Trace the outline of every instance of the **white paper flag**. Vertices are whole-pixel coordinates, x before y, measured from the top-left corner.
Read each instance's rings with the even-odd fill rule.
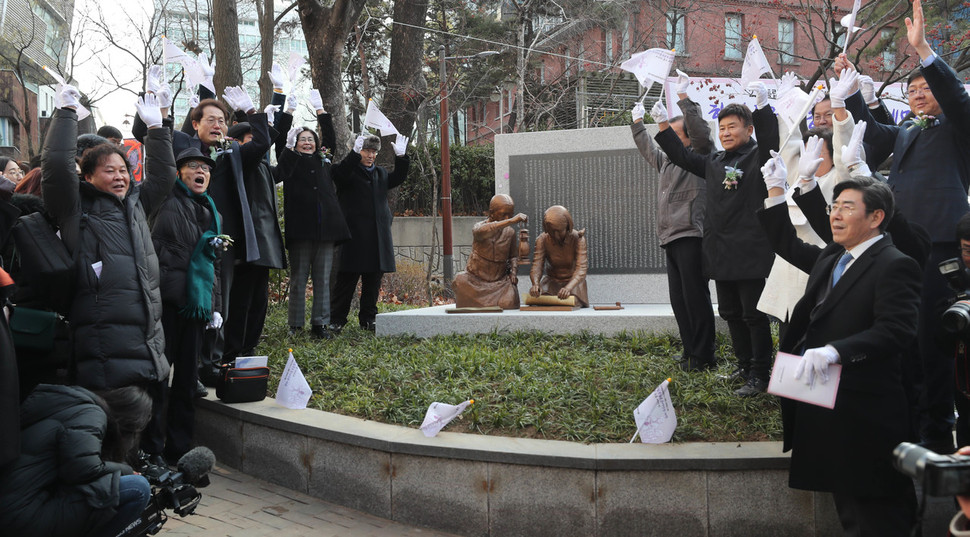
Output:
[[[42,68],[56,80],[60,86],[67,85],[67,83],[63,77],[53,69],[49,68],[46,65]],[[80,104],[79,103],[76,112],[78,117],[78,121],[81,121],[91,115],[91,113],[87,108]],[[55,93],[60,93],[60,87],[55,89]]]
[[[279,384],[276,397],[276,402],[282,406],[292,409],[305,409],[312,394],[310,387],[303,374],[294,357],[291,348],[290,350],[288,360]]]
[[[364,126],[378,129],[383,137],[392,134],[400,134],[396,128],[384,114],[379,109],[372,99],[369,100],[364,121]]]
[[[441,429],[458,416],[470,405],[474,403],[474,400],[469,400],[457,405],[453,405],[437,402],[432,403],[428,409],[422,424],[420,428],[427,438],[436,436]]]
[[[786,121],[790,125],[795,125],[801,122],[804,116],[798,116],[803,110],[810,97],[801,89],[796,87],[788,91],[777,100],[775,109],[776,113]]]
[[[620,65],[621,69],[634,74],[642,87],[648,88],[655,82],[663,84],[669,73],[675,57],[675,52],[667,49],[653,48],[633,55]]]
[[[857,31],[861,29],[855,25],[858,12],[861,7],[861,0],[855,0],[851,12],[845,16],[840,20],[840,24],[846,29],[846,34],[843,52],[847,51],[850,42],[853,34]]]
[[[188,56],[186,53],[165,37],[163,37],[163,48],[164,62],[168,63],[172,62],[177,63],[182,63]]]
[[[289,57],[287,69],[291,87],[296,86],[296,82],[300,75],[300,70],[306,61],[302,54],[292,51]]]
[[[742,68],[742,74],[740,80],[741,87],[746,89],[750,83],[758,79],[762,74],[772,74],[772,70],[759,42],[756,35],[749,43]]]
[[[634,411],[634,417],[638,433],[642,443],[664,443],[670,440],[676,428],[677,422],[674,408],[671,401],[668,386],[671,379],[667,379],[658,386]]]

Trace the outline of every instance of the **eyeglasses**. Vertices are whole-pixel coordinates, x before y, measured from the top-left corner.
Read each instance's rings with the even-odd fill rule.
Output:
[[[190,161],[184,165],[193,170],[201,169],[206,172],[211,172],[211,167],[207,164],[201,162],[195,161]]]
[[[302,137],[297,139],[298,142],[315,142],[315,139],[311,137]]]
[[[925,96],[933,94],[928,86],[925,86],[920,88],[912,88],[908,89],[907,93],[909,97],[914,97],[918,95]]]
[[[826,209],[826,213],[829,215],[836,213],[841,213],[847,216],[851,216],[856,208],[853,203],[848,203],[834,202]]]
[[[970,256],[970,246],[963,246],[965,247],[961,247],[961,254],[965,256]]]
[[[202,122],[208,124],[215,124],[225,126],[227,121],[221,117],[209,116],[204,118],[203,118]]]

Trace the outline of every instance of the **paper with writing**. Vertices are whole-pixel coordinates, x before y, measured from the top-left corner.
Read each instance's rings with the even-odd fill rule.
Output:
[[[817,374],[811,384],[806,384],[803,379],[794,379],[794,372],[802,358],[800,356],[779,352],[776,357],[767,391],[774,395],[830,409],[834,408],[840,380],[842,366],[838,364],[830,364],[828,370],[828,381],[823,383]]]

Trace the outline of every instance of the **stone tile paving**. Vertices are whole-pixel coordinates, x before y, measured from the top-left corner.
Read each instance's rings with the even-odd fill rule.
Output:
[[[457,537],[450,534],[405,525],[336,505],[257,479],[225,466],[216,466],[210,474],[211,484],[200,491],[203,496],[195,514],[182,519],[168,510],[169,518],[158,535],[168,537],[191,537],[195,536],[216,537],[412,537]]]

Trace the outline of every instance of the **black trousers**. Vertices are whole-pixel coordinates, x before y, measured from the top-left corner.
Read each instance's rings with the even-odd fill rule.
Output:
[[[748,280],[715,280],[718,302],[719,315],[727,322],[739,368],[750,369],[754,377],[764,380],[768,379],[773,348],[768,317],[756,308],[765,284],[765,279],[752,279]]]
[[[223,317],[223,326],[216,330],[204,330],[203,345],[199,360],[199,376],[203,383],[209,386],[215,386],[219,368],[224,362],[223,357],[225,346],[225,332],[226,326],[230,321],[230,311],[232,291],[236,266],[236,260],[234,248],[230,247],[227,251],[223,252],[221,260],[221,274],[220,278],[221,300],[221,310]]]
[[[268,306],[269,286],[269,268],[247,264],[242,264],[235,267],[229,304],[230,308],[225,324],[225,346],[222,361],[227,363],[239,356],[250,356],[258,343],[263,330]]]
[[[929,260],[924,267],[918,330],[918,344],[923,376],[920,397],[920,436],[922,441],[952,445],[952,431],[954,423],[954,385],[953,348],[945,343],[947,339],[941,326],[940,317],[945,309],[946,299],[953,296],[943,276],[939,273],[938,264],[944,260],[959,256],[959,243],[955,242],[933,243]]]
[[[162,322],[166,340],[166,356],[170,364],[174,367],[171,388],[164,384],[154,389],[161,395],[161,404],[153,404],[153,415],[142,441],[142,448],[147,452],[154,454],[164,454],[169,461],[175,461],[192,448],[193,444],[195,411],[194,404],[197,380],[197,359],[202,347],[202,340],[206,322],[201,320],[191,320],[178,315],[178,306],[170,303],[163,303]]]
[[[666,255],[668,288],[672,308],[678,327],[684,351],[684,357],[693,356],[705,361],[714,361],[714,318],[709,287],[709,280],[702,274],[702,262],[701,237],[688,237],[678,239],[663,246]]]
[[[862,497],[838,493],[832,493],[838,515],[846,537],[909,537],[916,519],[917,501],[914,486],[910,483],[908,489],[894,496],[878,497]]]
[[[337,273],[334,288],[331,293],[331,323],[335,325],[346,325],[351,303],[359,279],[361,283],[360,308],[358,318],[361,326],[375,322],[377,313],[377,304],[383,272],[368,272],[362,273],[341,271]]]

